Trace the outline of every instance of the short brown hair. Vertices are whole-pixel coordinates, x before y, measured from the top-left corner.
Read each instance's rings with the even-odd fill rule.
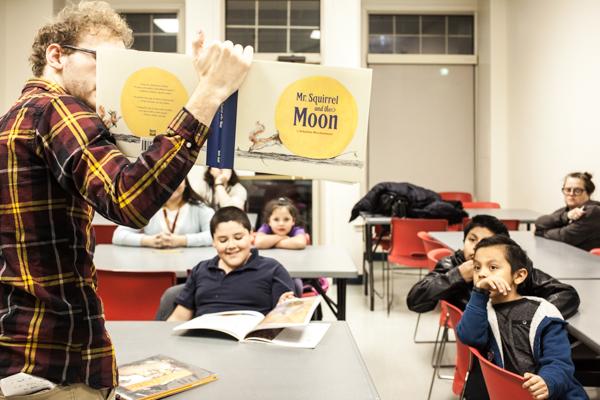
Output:
[[[595,190],[595,186],[593,182],[592,181],[592,174],[587,172],[575,172],[568,174],[565,178],[565,182],[568,177],[572,178],[579,179],[583,181],[584,187],[589,196],[593,195],[592,194]]]
[[[78,4],[69,4],[53,19],[39,30],[32,46],[32,51],[29,59],[34,76],[38,77],[42,76],[46,63],[46,50],[51,44],[68,45],[75,45],[84,33],[102,34],[121,39],[127,49],[133,44],[133,32],[119,14],[107,3],[103,1],[83,1]],[[67,54],[73,50],[64,49]]]

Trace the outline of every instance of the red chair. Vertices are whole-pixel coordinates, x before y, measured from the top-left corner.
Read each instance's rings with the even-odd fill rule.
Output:
[[[466,209],[473,209],[492,208],[501,208],[499,204],[498,203],[488,202],[463,202],[463,208]]]
[[[112,244],[113,234],[118,225],[93,225],[96,235],[96,244]]]
[[[518,400],[531,400],[532,396],[528,390],[521,387],[525,381],[523,377],[501,368],[489,361],[484,357],[475,348],[470,348],[471,353],[475,355],[479,360],[480,365],[489,394],[490,400],[501,400],[505,399]]]
[[[457,338],[456,340],[457,352],[454,377],[452,389],[454,394],[463,398],[465,385],[472,364],[473,356],[470,351],[468,346],[464,345]],[[462,311],[456,307],[449,303],[445,302],[445,304],[451,324],[456,327],[462,317]],[[429,397],[430,399],[435,378],[439,370],[441,363],[441,358],[445,347],[445,343],[441,344],[436,365],[432,379],[430,388]],[[507,399],[512,397],[503,397]]]
[[[600,256],[600,248],[594,248],[596,249],[592,249],[591,248],[590,253],[594,254],[598,256]]]
[[[472,196],[470,193],[466,192],[439,192],[437,193],[441,196],[442,200],[457,200],[463,202],[472,202]]]
[[[416,234],[422,239],[426,254],[429,254],[429,252],[435,249],[438,249],[447,248],[444,244],[440,242],[433,239],[428,233],[424,231],[421,231]],[[432,268],[430,268],[431,272]]]
[[[518,231],[520,223],[520,220],[514,219],[500,219],[500,221],[504,223],[507,227],[509,231]],[[463,230],[472,219],[473,218],[468,218],[463,218],[462,222],[463,226]]]
[[[436,266],[438,261],[443,258],[449,255],[453,254],[453,253],[450,249],[443,247],[445,248],[438,249],[434,249],[428,252],[427,254],[429,265],[429,270],[432,271],[435,267]]]
[[[154,271],[150,272],[132,271],[97,270],[98,278],[98,288],[97,292],[103,303],[106,320],[153,320],[158,309],[161,297],[166,289],[175,285],[177,281],[177,275],[171,271]]]
[[[387,258],[389,262],[402,265],[411,268],[419,268],[419,280],[421,276],[422,269],[430,267],[422,240],[417,233],[421,231],[446,231],[448,227],[448,220],[426,219],[416,219],[392,218],[391,223],[392,244]],[[393,282],[391,292],[389,291],[390,278],[389,273],[391,268],[388,265],[387,272],[387,306],[389,315],[391,304],[393,301]]]

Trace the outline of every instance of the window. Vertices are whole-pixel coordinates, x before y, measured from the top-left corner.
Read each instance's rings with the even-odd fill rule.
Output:
[[[408,15],[370,14],[369,19],[369,54],[418,54],[441,55],[474,55],[474,19],[472,15]]]
[[[178,35],[180,31],[179,26],[179,21],[176,13],[121,13],[133,31],[134,37],[133,49],[144,51],[169,52],[173,53],[178,51]]]
[[[253,46],[256,53],[275,53],[279,54],[292,53],[320,53],[320,0],[226,0],[226,15],[225,38],[235,43]]]

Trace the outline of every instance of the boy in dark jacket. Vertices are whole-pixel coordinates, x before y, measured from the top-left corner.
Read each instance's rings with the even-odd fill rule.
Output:
[[[472,296],[456,329],[457,338],[463,343],[476,348],[492,362],[502,368],[524,377],[525,381],[523,385],[535,399],[590,399],[581,385],[574,377],[574,367],[571,359],[570,344],[566,334],[566,324],[557,308],[542,298],[530,296],[523,297],[518,292],[517,288],[528,276],[531,266],[527,256],[517,243],[502,234],[481,240],[475,248]]]

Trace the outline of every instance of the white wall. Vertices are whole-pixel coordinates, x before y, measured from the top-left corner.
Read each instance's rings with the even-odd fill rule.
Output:
[[[360,67],[361,20],[360,13],[360,0],[324,0],[322,10],[321,42],[322,64],[330,66]],[[361,196],[361,188],[359,184],[350,185],[328,182],[321,182],[321,200],[319,210],[321,217],[321,244],[344,245],[348,248],[357,267],[362,269],[362,232],[354,229],[348,222],[352,208]]]
[[[2,0],[6,19],[0,28],[4,48],[0,62],[4,66],[0,70],[0,77],[3,81],[4,88],[1,95],[3,101],[0,105],[0,114],[4,114],[17,99],[27,79],[33,76],[28,62],[31,46],[39,28],[46,23],[48,18],[53,16],[53,2],[48,0]]]
[[[475,196],[477,201],[492,201],[500,203],[504,207],[508,207],[507,178],[508,169],[507,150],[508,141],[507,122],[507,79],[506,0],[482,0],[478,2],[477,25],[477,51],[478,55],[476,107],[476,161],[475,165],[476,187]]]
[[[600,2],[593,0],[532,0],[524,1],[512,0],[507,2],[506,14],[507,26],[507,112],[508,150],[505,156],[508,163],[506,193],[509,207],[525,207],[544,212],[550,212],[564,204],[560,189],[565,175],[570,172],[586,170],[598,174],[595,181],[600,184],[600,121],[598,114],[600,91],[600,80],[597,75],[600,70],[600,24]]]
[[[6,55],[6,43],[8,35],[6,31],[6,4],[4,1],[0,1],[0,54]],[[2,57],[0,60],[0,93],[6,93],[6,59],[9,57]],[[3,115],[8,108],[8,106],[5,99],[7,95],[0,95],[0,115]]]

